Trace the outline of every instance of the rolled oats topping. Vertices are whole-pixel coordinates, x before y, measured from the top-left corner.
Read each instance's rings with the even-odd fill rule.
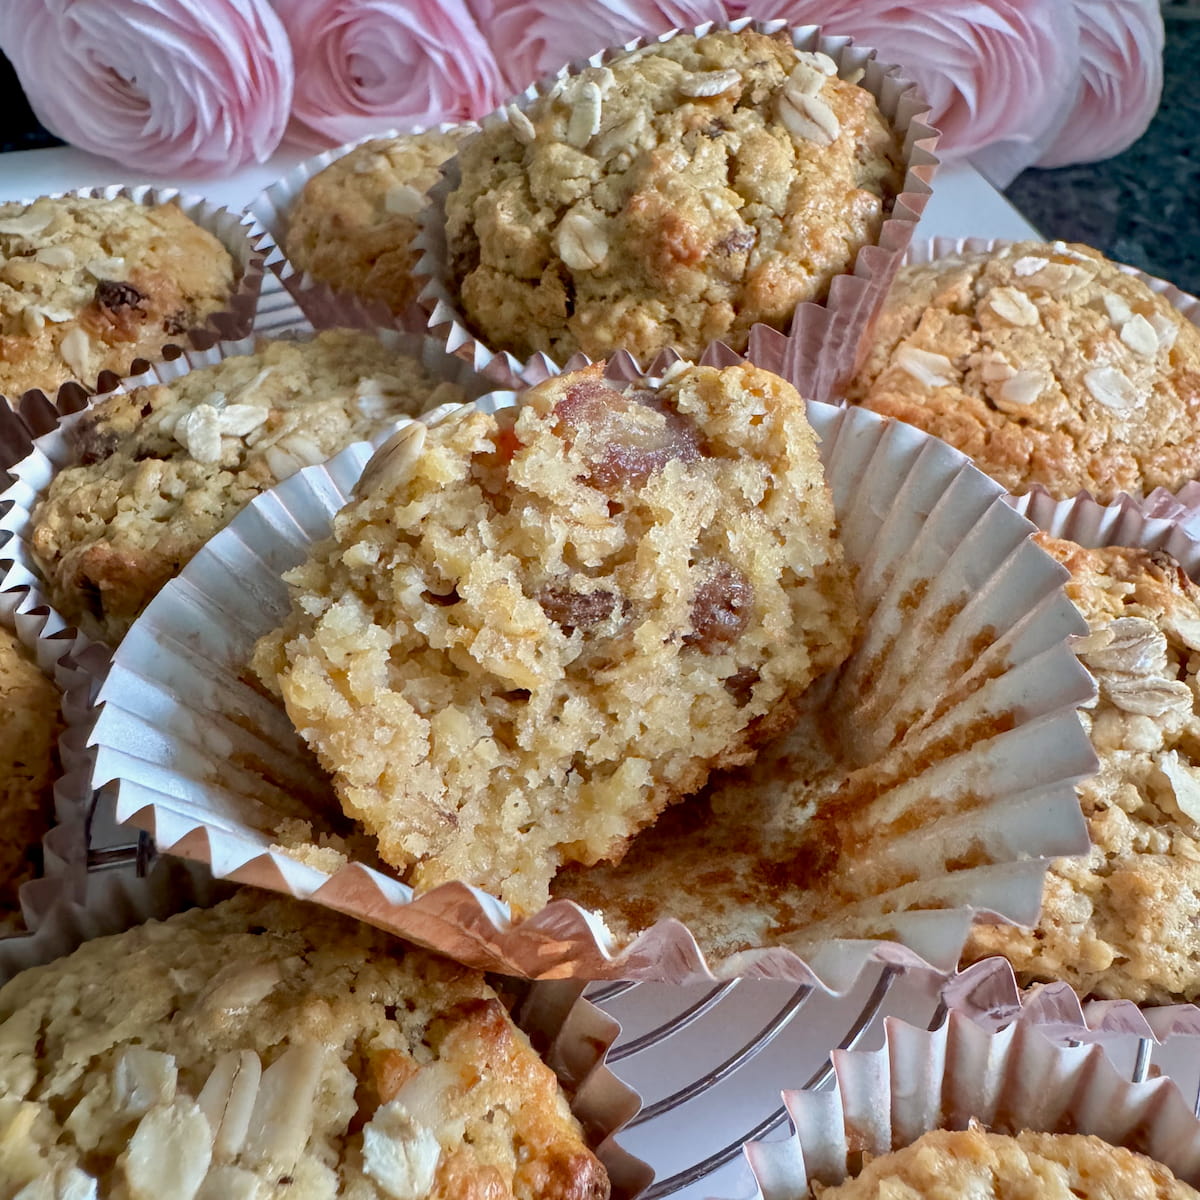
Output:
[[[874,240],[901,182],[902,148],[869,92],[839,77],[828,56],[797,51],[781,36],[715,31],[700,38],[683,34],[563,78],[515,115],[491,121],[459,154],[460,181],[446,203],[449,269],[467,321],[491,348],[525,357],[539,350],[563,361],[577,350],[598,358],[623,347],[644,363],[668,345],[693,358],[718,337],[741,351],[756,321],[783,328],[801,300],[824,300],[833,277],[852,268],[858,249]]]
[[[1176,490],[1200,475],[1200,331],[1146,284],[1085,246],[1023,242],[902,268],[882,311],[862,368],[847,390],[849,400],[915,425],[950,442],[1011,491],[1022,492],[1038,484],[1063,500],[1085,490],[1107,503],[1124,491],[1141,496],[1159,487]]]

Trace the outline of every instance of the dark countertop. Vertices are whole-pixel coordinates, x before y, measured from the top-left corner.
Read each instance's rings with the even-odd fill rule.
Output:
[[[1186,291],[1200,294],[1200,89],[1196,85],[1195,68],[1200,59],[1200,20],[1168,17],[1166,24],[1165,84],[1162,104],[1146,134],[1127,151],[1105,162],[1022,173],[1006,191],[1009,200],[1046,236],[1091,244],[1115,260],[1135,265],[1151,273],[1171,280]],[[37,124],[6,61],[0,55],[0,152],[62,144]]]

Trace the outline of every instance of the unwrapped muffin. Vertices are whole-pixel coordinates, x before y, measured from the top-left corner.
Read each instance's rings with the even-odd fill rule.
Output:
[[[1111,1145],[1092,1135],[1024,1131],[1014,1134],[988,1132],[975,1123],[967,1131],[933,1130],[901,1149],[869,1159],[856,1177],[817,1192],[822,1200],[1014,1200],[1198,1200],[1200,1192],[1175,1177],[1168,1168],[1139,1153]]]
[[[578,350],[597,358],[623,347],[645,363],[667,346],[693,357],[718,338],[741,352],[756,321],[784,329],[799,302],[824,299],[834,276],[851,270],[860,247],[873,243],[902,181],[900,142],[868,91],[838,77],[835,62],[825,54],[796,51],[787,36],[743,31],[677,36],[621,55],[561,80],[522,110],[510,105],[506,121],[493,119],[460,151],[461,180],[445,201],[449,269],[468,323],[490,348],[526,357],[540,350],[561,362]]]
[[[34,876],[40,861],[41,840],[53,821],[53,786],[58,774],[57,741],[62,728],[61,699],[57,687],[45,676],[12,632],[0,627],[0,937],[20,930],[23,926],[18,892],[21,885]]]
[[[417,254],[410,248],[418,228],[416,217],[425,204],[427,192],[439,178],[441,165],[455,152],[468,127],[375,139],[357,146],[309,179],[288,214],[285,250],[292,264],[337,290],[354,294],[367,302],[380,302],[397,315],[415,300],[419,287],[412,276]]]
[[[1200,755],[1200,590],[1168,554],[1120,547],[1093,549],[1041,535],[1042,544],[1072,571],[1067,592],[1088,621],[1091,633],[1076,649],[1099,683],[1099,698],[1084,714],[1101,765],[1098,774],[1080,783],[1079,794],[1093,845],[1087,857],[1056,859],[1047,875],[1040,920],[1034,929],[977,924],[964,955],[969,962],[997,953],[1008,957],[1022,983],[1064,980],[1083,995],[1166,1003],[1200,998]]]
[[[352,1200],[459,1200],[472,1195],[497,1200],[605,1200],[610,1190],[604,1169],[587,1148],[551,1071],[540,1061],[481,975],[419,951],[359,922],[304,904],[247,891],[227,902],[86,943],[69,957],[23,972],[0,990],[0,1189],[7,1195],[97,1196],[138,1200],[168,1196],[215,1200],[258,1197],[346,1197]]]
[[[416,358],[391,350],[370,333],[333,330],[309,340],[265,342],[255,354],[231,357],[170,382],[108,396],[70,425],[69,435],[79,463],[57,473],[34,513],[31,547],[56,609],[90,635],[115,643],[165,582],[179,572],[203,543],[256,495],[303,467],[324,461],[351,442],[378,434],[397,418],[466,398],[458,386],[437,380]]]
[[[281,693],[293,722],[331,772],[344,809],[379,837],[380,854],[421,891],[455,879],[489,889],[526,914],[546,903],[548,882],[560,863],[619,857],[628,838],[674,800],[700,787],[712,769],[749,760],[756,746],[789,721],[801,690],[848,654],[854,623],[853,600],[813,432],[798,393],[778,377],[747,365],[721,370],[680,365],[664,380],[622,390],[603,381],[600,366],[556,377],[528,391],[517,409],[466,413],[434,426],[404,429],[372,460],[328,540],[288,577],[293,610],[280,631],[259,643],[254,662],[265,681]]]
[[[1123,271],[1087,246],[1023,242],[907,266],[899,272],[879,319],[865,363],[846,393],[850,400],[933,433],[970,455],[982,469],[1015,493],[1040,485],[1054,496],[1066,499],[1085,489],[1104,503],[1125,491],[1139,496],[1161,486],[1173,491],[1200,474],[1200,331],[1139,279]]]
[[[228,250],[215,236],[191,221],[176,204],[144,205],[130,199],[66,196],[0,205],[0,394],[14,398],[32,387],[49,392],[71,379],[92,387],[102,371],[126,373],[135,359],[157,357],[165,344],[179,342],[185,332],[228,307],[236,281],[236,266]]]

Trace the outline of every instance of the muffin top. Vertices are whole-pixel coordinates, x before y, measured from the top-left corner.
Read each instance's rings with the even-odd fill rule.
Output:
[[[174,202],[150,207],[125,198],[103,199],[70,196],[0,204],[0,394],[15,398],[30,387],[51,391],[71,379],[93,388],[102,370],[126,375],[135,358],[156,358],[165,344],[181,341],[182,335],[228,305],[236,280],[236,264],[218,239],[191,221]]]
[[[850,270],[860,246],[873,242],[901,182],[898,141],[867,90],[838,78],[834,61],[822,54],[796,51],[786,37],[743,31],[680,36],[627,53],[561,81],[522,112],[510,106],[507,121],[493,120],[460,151],[461,181],[446,200],[450,268],[468,322],[490,347],[525,357],[539,350],[561,362],[578,350],[596,359],[623,347],[645,363],[666,346],[694,358],[715,338],[741,352],[756,321],[784,328],[798,302],[823,299],[834,276]]]
[[[1162,1004],[1200,998],[1200,950],[1195,935],[1200,913],[1200,590],[1168,554],[1118,547],[1091,550],[1042,535],[1040,542],[1072,572],[1066,591],[1088,621],[1090,633],[1076,650],[1099,684],[1099,698],[1082,713],[1100,762],[1099,772],[1078,786],[1093,845],[1088,856],[1056,860],[1047,874],[1041,916],[1035,929],[976,925],[965,955],[971,961],[997,953],[1009,958],[1023,982],[1064,980],[1082,994]]]
[[[420,286],[414,283],[413,270],[417,256],[410,246],[418,231],[417,215],[426,203],[426,194],[440,176],[441,165],[454,153],[468,129],[400,135],[372,140],[353,149],[310,179],[290,212],[284,248],[294,265],[338,290],[350,292],[366,301],[381,302],[397,315],[414,301]]]
[[[850,400],[925,429],[964,451],[1007,489],[1020,492],[1039,484],[1059,499],[1087,490],[1104,503],[1127,491],[1139,496],[1161,486],[1173,490],[1200,474],[1200,331],[1142,282],[1086,246],[1022,242],[991,252],[970,253],[902,268],[883,309],[865,363],[848,390]]]
[[[265,342],[255,354],[232,357],[169,382],[107,397],[71,424],[69,434],[79,465],[58,472],[34,512],[31,546],[57,609],[91,635],[115,643],[162,585],[181,570],[206,540],[229,522],[253,497],[304,467],[324,461],[352,442],[378,434],[399,417],[466,398],[458,386],[436,380],[416,358],[395,352],[366,332],[332,330],[310,340]]]
[[[519,409],[465,415],[385,446],[367,468],[354,499],[335,519],[335,535],[289,576],[293,609],[282,630],[260,642],[253,663],[333,776],[344,809],[379,837],[381,855],[421,891],[455,879],[490,889],[523,913],[544,905],[550,878],[561,863],[619,856],[627,839],[673,800],[699,787],[713,768],[747,760],[757,744],[789,717],[799,691],[849,653],[854,608],[814,435],[798,393],[778,377],[748,365],[723,370],[679,366],[659,387],[609,387],[598,366],[552,378],[526,393]]]
[[[9,1196],[34,1181],[45,1181],[34,1195],[158,1198],[314,1200],[337,1195],[362,1200],[461,1200],[468,1195],[506,1200],[607,1200],[605,1171],[588,1150],[551,1071],[540,1061],[481,975],[416,950],[371,927],[311,905],[248,890],[226,903],[86,943],[72,955],[18,975],[0,991],[0,1090],[5,1152],[0,1158],[0,1185]]]
[[[57,740],[62,728],[59,691],[38,667],[11,631],[0,627],[0,837],[0,936],[22,929],[18,888],[33,876],[40,859],[40,843],[53,819],[53,785],[58,775]]]
[[[1007,1200],[1114,1200],[1118,1197],[1141,1200],[1196,1200],[1200,1192],[1175,1177],[1169,1169],[1145,1156],[1088,1135],[1026,1131],[1013,1135],[987,1132],[976,1125],[966,1131],[930,1131],[909,1146],[872,1159],[854,1179],[818,1191],[821,1200]]]

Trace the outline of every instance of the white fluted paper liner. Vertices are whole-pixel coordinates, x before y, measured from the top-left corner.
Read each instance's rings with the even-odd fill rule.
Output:
[[[396,315],[382,302],[368,300],[335,288],[292,263],[284,250],[293,207],[310,179],[338,160],[365,143],[404,135],[431,132],[442,133],[465,126],[443,123],[428,129],[420,126],[410,130],[390,129],[367,135],[338,147],[324,151],[300,163],[260,193],[246,209],[251,219],[249,235],[256,251],[263,256],[265,266],[280,282],[307,317],[318,329],[338,326],[394,328],[405,332],[422,333],[426,327],[425,312],[415,303],[402,313]]]
[[[558,81],[589,66],[602,66],[618,54],[668,40],[682,33],[700,36],[713,31],[750,29],[765,34],[786,33],[799,51],[820,51],[835,60],[841,78],[854,78],[876,98],[880,111],[902,138],[905,174],[890,213],[885,216],[876,243],[861,248],[846,271],[833,280],[826,301],[798,304],[786,334],[760,323],[751,329],[745,358],[786,378],[808,399],[830,401],[855,372],[862,347],[933,189],[938,132],[925,121],[930,108],[913,83],[900,74],[902,68],[878,62],[875,50],[855,44],[848,37],[825,36],[818,25],[792,27],[784,20],[762,21],[744,18],[726,23],[709,22],[688,30],[675,30],[655,38],[640,38],[569,63],[554,75],[532,85],[512,101],[521,108],[529,105]],[[459,308],[450,275],[445,230],[444,201],[458,181],[456,158],[443,167],[444,179],[430,191],[430,204],[422,215],[422,229],[414,244],[421,254],[415,270],[429,280],[418,299],[428,315],[428,329],[444,340],[450,352],[462,354],[504,387],[537,381],[542,372],[553,369],[552,360],[540,352],[523,362],[509,352],[495,352],[473,334]],[[482,126],[509,121],[506,107],[483,119]]]
[[[1029,923],[1036,915],[1046,859],[1087,848],[1073,784],[1096,765],[1075,710],[1094,690],[1065,641],[1086,628],[1060,589],[1066,572],[1027,539],[1031,527],[1004,503],[1001,490],[941,441],[863,410],[811,405],[849,561],[855,565],[868,635],[846,668],[839,694],[864,754],[929,760],[856,812],[864,861],[878,868],[887,884],[805,932],[802,949],[776,945],[709,964],[691,932],[678,921],[664,919],[626,945],[617,945],[597,916],[561,899],[516,925],[500,900],[456,882],[417,897],[399,880],[358,862],[328,874],[273,848],[278,818],[325,802],[328,787],[281,710],[244,679],[252,647],[288,610],[280,574],[303,559],[345,501],[371,453],[362,443],[260,496],[159,594],[123,641],[103,688],[90,741],[96,746],[95,786],[115,785],[117,817],[152,833],[161,849],[209,863],[215,874],[301,896],[360,917],[475,966],[535,978],[634,978],[679,982],[735,973],[787,978],[844,991],[870,959],[952,969],[977,908]],[[871,829],[941,807],[937,829],[879,838]],[[874,669],[870,711],[851,711],[846,701]],[[479,403],[496,407],[513,399],[499,393]],[[903,881],[918,860],[920,881]],[[930,840],[941,846],[931,867]]]
[[[1192,1186],[1200,1185],[1200,1123],[1171,1079],[1134,1083],[1120,1075],[1105,1051],[1105,1036],[1094,1033],[1092,1044],[1078,1047],[1055,1046],[1029,1021],[1019,1020],[1000,1033],[990,1033],[956,1012],[932,1033],[889,1017],[885,1023],[885,1044],[877,1051],[833,1051],[832,1059],[836,1080],[832,1092],[790,1091],[782,1094],[796,1132],[783,1142],[748,1142],[744,1151],[759,1187],[759,1200],[804,1200],[813,1184],[835,1185],[849,1178],[864,1152],[876,1156],[907,1146],[933,1129],[965,1129],[972,1119],[999,1133],[1015,1133],[1025,1129],[1055,1133],[1090,1134],[1160,1161]]]
[[[250,332],[263,279],[263,257],[251,243],[246,219],[242,213],[234,213],[199,196],[168,187],[111,185],[103,187],[81,188],[54,195],[110,199],[125,197],[148,207],[174,202],[188,218],[218,239],[231,254],[237,277],[226,308],[206,317],[203,324],[181,333],[179,343],[167,343],[157,358],[171,359],[188,347],[207,348],[220,339],[241,339]],[[0,395],[0,407],[11,407],[31,415],[30,427],[35,435],[46,430],[36,428],[46,420],[47,405],[61,414],[76,411],[88,392],[110,390],[117,379],[138,373],[147,365],[145,359],[133,358],[128,368],[117,373],[103,372],[98,377],[63,383],[50,398],[40,388],[6,399]],[[0,468],[8,467],[12,461],[0,456]]]
[[[548,983],[529,985],[515,1008],[514,1018],[560,1081],[588,1141],[610,1175],[613,1200],[633,1200],[654,1179],[650,1166],[621,1149],[613,1137],[642,1107],[639,1096],[613,1074],[606,1064],[607,1053],[621,1031],[618,1022],[581,997],[581,985]],[[231,887],[215,881],[209,872],[191,863],[171,859],[158,861],[143,879],[127,868],[90,873],[85,896],[57,905],[33,935],[0,941],[0,986],[20,972],[68,954],[90,939],[119,933],[150,920],[162,920],[191,906],[211,905],[233,893]]]

